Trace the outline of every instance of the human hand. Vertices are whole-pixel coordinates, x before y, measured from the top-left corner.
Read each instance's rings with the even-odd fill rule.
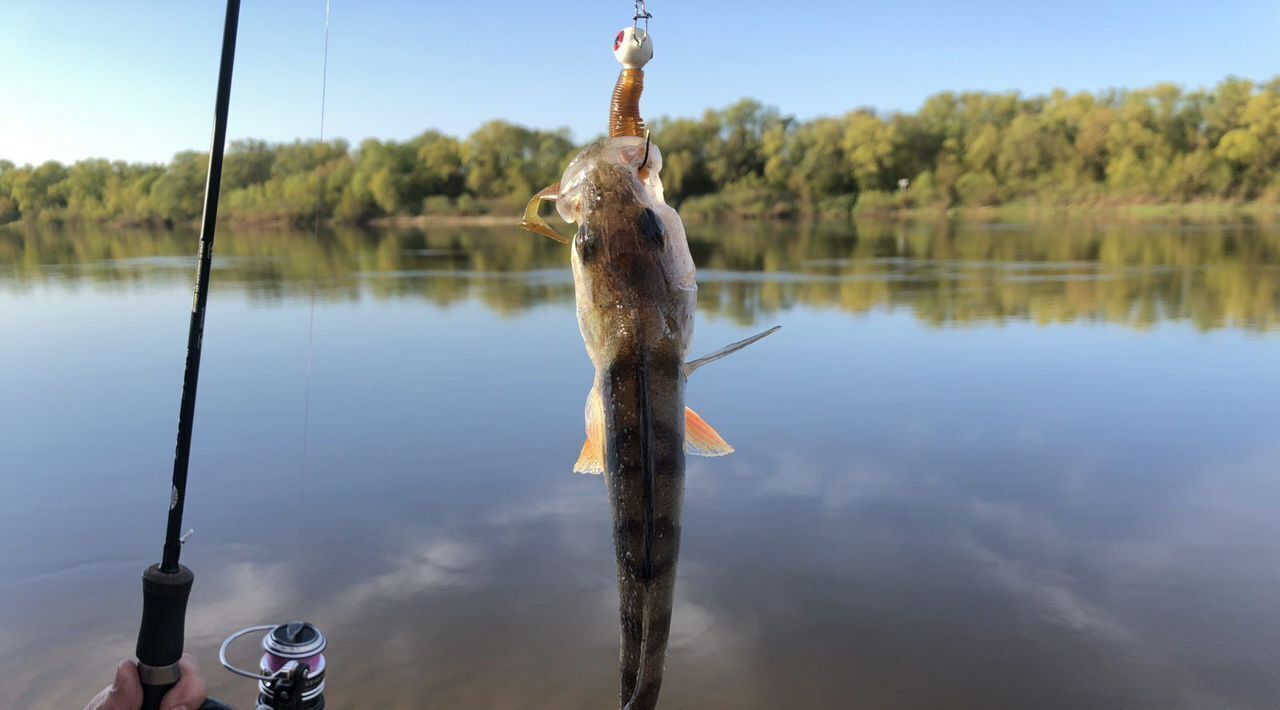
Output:
[[[136,662],[132,660],[125,660],[118,665],[113,683],[105,688],[88,703],[85,710],[142,710],[143,693]],[[207,698],[207,687],[195,657],[184,653],[179,663],[181,677],[177,685],[166,694],[161,703],[161,710],[197,710]]]

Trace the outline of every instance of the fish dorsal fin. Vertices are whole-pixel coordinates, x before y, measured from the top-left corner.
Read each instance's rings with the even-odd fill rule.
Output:
[[[686,377],[705,365],[733,354],[771,335],[780,330],[782,326],[774,326],[768,330],[732,344],[701,358],[689,362],[684,365],[684,372]]]
[[[604,419],[603,402],[597,390],[594,386],[588,396],[585,409],[586,430],[587,438],[579,457],[573,469],[575,473],[594,474],[602,474],[604,470]]]
[[[685,413],[686,428],[685,445],[685,453],[693,455],[715,457],[724,456],[734,452],[734,448],[712,427],[693,410],[686,406]]]

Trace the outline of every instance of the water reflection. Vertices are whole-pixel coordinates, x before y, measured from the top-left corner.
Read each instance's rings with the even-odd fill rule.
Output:
[[[1099,321],[1145,328],[1162,321],[1188,321],[1203,330],[1233,327],[1270,331],[1280,322],[1280,229],[1239,223],[1207,226],[1068,223],[1013,225],[923,222],[919,223],[867,223],[846,227],[757,224],[692,228],[691,247],[700,270],[702,312],[749,325],[794,307],[832,308],[859,314],[882,308],[907,308],[925,323],[940,326],[1025,320],[1041,323]],[[257,302],[269,303],[309,295],[314,280],[323,299],[420,298],[441,306],[475,298],[503,315],[573,299],[563,248],[512,229],[441,228],[428,231],[334,231],[318,237],[297,231],[227,232],[219,239],[219,275],[214,288],[246,290]],[[0,230],[0,288],[23,290],[37,283],[126,285],[169,278],[187,280],[193,234],[90,230]]]
[[[1262,228],[862,226],[855,233],[753,226],[694,233],[703,284],[698,353],[780,322],[785,329],[765,346],[697,373],[687,397],[739,450],[732,458],[689,461],[682,549],[662,707],[748,710],[828,708],[1273,708],[1280,691],[1272,657],[1280,636],[1280,518],[1272,510],[1280,490],[1280,339],[1276,332],[1277,235]],[[197,532],[183,557],[196,571],[188,647],[202,659],[218,696],[245,705],[254,690],[213,667],[220,638],[241,626],[304,615],[330,634],[332,707],[600,709],[616,699],[618,626],[609,508],[602,480],[569,474],[582,442],[581,407],[590,371],[575,327],[562,248],[512,230],[381,233],[231,233],[220,243],[187,514]],[[77,708],[109,679],[115,659],[131,654],[139,605],[137,575],[159,552],[190,291],[192,235],[9,231],[0,236],[0,709]],[[308,467],[299,464],[312,272],[318,282]]]

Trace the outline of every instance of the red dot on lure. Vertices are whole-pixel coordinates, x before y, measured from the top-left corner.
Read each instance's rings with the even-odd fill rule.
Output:
[[[625,30],[619,32],[615,40],[614,49],[615,52],[620,48],[624,40],[625,36]]]

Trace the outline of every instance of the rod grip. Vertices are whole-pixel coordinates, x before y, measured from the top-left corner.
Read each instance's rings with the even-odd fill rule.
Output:
[[[176,685],[176,683],[164,685],[143,685],[143,697],[142,710],[159,710],[163,696]]]
[[[176,684],[178,678],[177,665],[183,654],[186,610],[194,578],[190,569],[180,564],[178,571],[171,573],[162,571],[159,565],[152,565],[143,573],[143,610],[136,651],[144,693],[144,710],[156,710],[164,694]]]

